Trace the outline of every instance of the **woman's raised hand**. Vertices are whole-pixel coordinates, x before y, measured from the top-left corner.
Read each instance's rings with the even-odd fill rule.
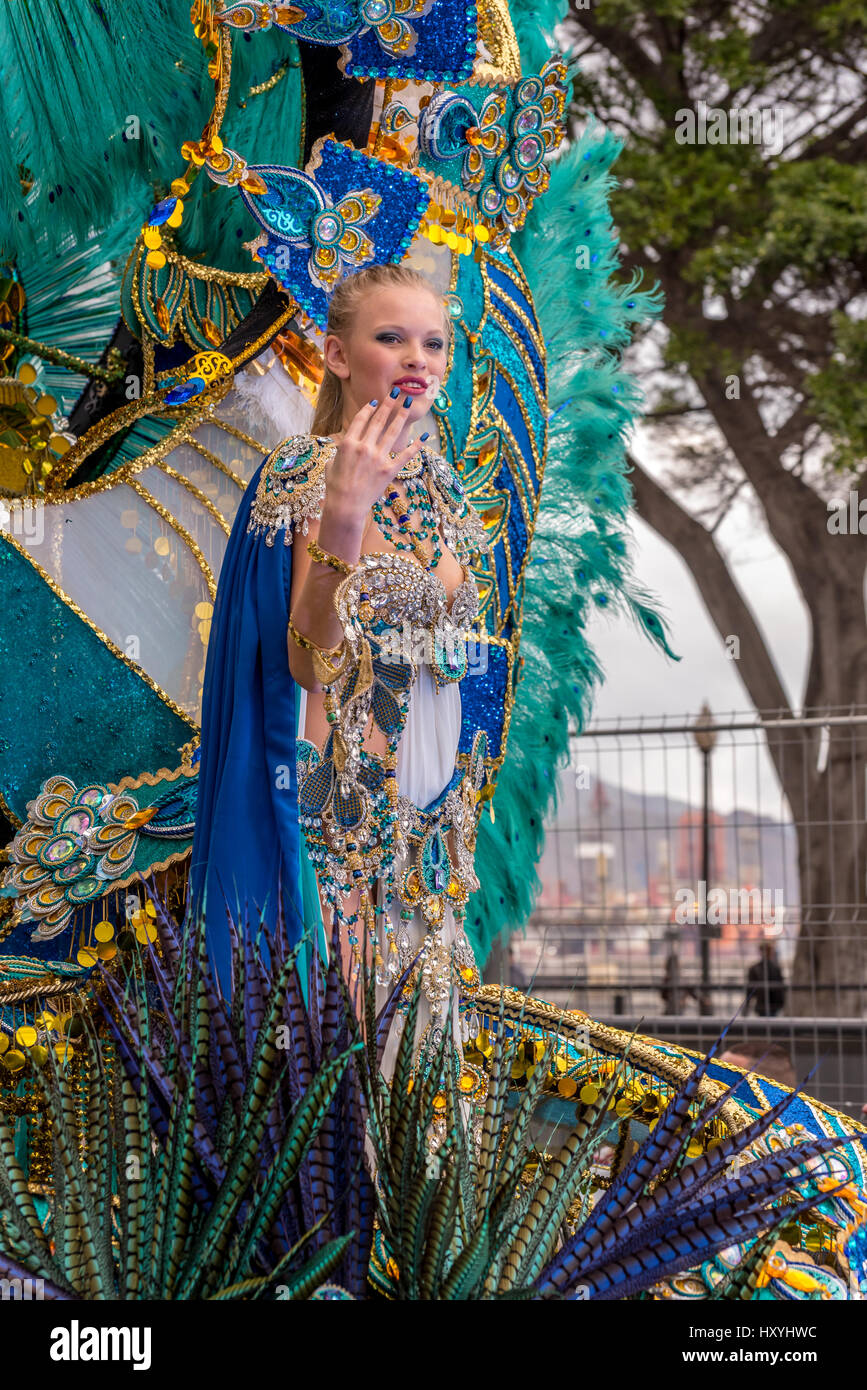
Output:
[[[404,404],[400,397],[393,401],[390,397],[381,403],[370,401],[357,412],[337,446],[336,454],[327,471],[325,505],[346,521],[363,522],[371,508],[400,470],[419,450],[419,441],[415,440],[390,458],[390,452],[406,423]]]

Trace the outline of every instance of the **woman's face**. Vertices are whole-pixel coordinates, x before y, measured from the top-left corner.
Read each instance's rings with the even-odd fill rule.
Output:
[[[343,382],[344,425],[348,424],[360,408],[370,400],[386,401],[395,387],[399,388],[398,402],[410,398],[411,404],[406,409],[407,424],[415,423],[428,411],[446,371],[448,348],[441,305],[433,293],[423,288],[390,286],[371,290],[360,302],[349,332],[340,337],[329,333],[324,344],[326,363]]]

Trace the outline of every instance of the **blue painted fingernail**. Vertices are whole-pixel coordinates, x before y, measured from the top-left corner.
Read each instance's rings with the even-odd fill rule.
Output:
[[[389,394],[392,399],[397,399],[400,393],[400,387],[394,387]]]
[[[378,405],[378,401],[376,399],[372,399],[369,403],[371,407],[375,407]]]
[[[413,397],[407,395],[403,403],[403,408],[409,408],[412,402]]]
[[[426,432],[419,437],[419,442],[424,443],[430,436],[430,432]]]

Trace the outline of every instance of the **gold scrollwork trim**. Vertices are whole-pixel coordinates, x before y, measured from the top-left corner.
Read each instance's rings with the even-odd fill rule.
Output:
[[[76,993],[81,986],[81,981],[71,982],[68,978],[46,973],[28,981],[13,981],[0,983],[0,1004],[8,1004],[36,997],[53,997]]]
[[[515,590],[510,595],[509,607],[511,607],[516,593],[520,588],[531,558],[532,546],[542,501],[544,471],[547,460],[547,424],[546,422],[543,448],[536,464],[538,483],[538,489],[532,514],[527,522],[528,530],[527,543],[518,576],[515,581]],[[518,459],[522,460],[523,456],[510,428],[499,412],[495,412],[495,421],[497,428],[501,429]],[[498,366],[498,370],[502,371],[507,382],[518,399],[514,382],[504,367]],[[529,436],[533,438],[529,428],[529,423],[525,420]]]
[[[173,770],[165,767],[160,768],[154,774],[146,770],[137,776],[128,775],[115,783],[105,783],[111,792],[115,794],[128,789],[135,789],[144,786],[154,787],[164,782],[172,782],[184,777],[190,778],[198,776],[198,769],[192,770],[182,765]]]
[[[212,571],[199,546],[191,534],[155,496],[136,478],[126,480],[129,487],[149,505],[183,541],[194,556],[205,579],[212,602],[216,597],[217,584]]]
[[[529,535],[539,503],[539,494],[534,487],[523,452],[507,421],[497,407],[492,405],[487,413],[487,421],[500,431],[508,446],[510,455],[511,470],[517,485],[516,489],[524,520]]]
[[[107,881],[105,893],[101,896],[108,896],[113,892],[126,888],[137,882],[145,881],[154,875],[189,857],[191,853],[192,846],[190,842],[184,848],[174,851],[166,858],[149,866],[143,870],[137,870],[120,879]],[[97,902],[99,898],[95,898],[90,901]]]
[[[277,70],[271,77],[256,85],[250,87],[245,100],[264,94],[274,89],[285,76],[289,70],[300,68],[300,63],[287,58],[282,61]]]
[[[524,497],[518,489],[527,528],[528,538],[517,576],[513,576],[510,549],[508,549],[508,537],[503,538],[504,551],[508,564],[509,600],[502,613],[501,624],[505,624],[520,592],[526,569],[530,561],[530,549],[538,512],[539,504],[538,499],[531,511],[527,506]],[[498,428],[502,429],[509,447],[510,454],[518,460],[520,469],[522,457],[519,446],[503,417],[497,411],[494,417]],[[517,611],[512,616],[517,619]]]
[[[232,58],[232,49],[231,36],[227,27],[221,27],[219,39],[221,52],[220,75],[211,120],[213,134],[219,134],[226,110],[231,80]]]
[[[509,262],[509,267],[501,266],[505,273],[510,276],[519,287],[528,303],[534,304],[534,298],[522,265],[510,243],[506,246],[506,252]]]
[[[627,1054],[631,1064],[662,1077],[668,1084],[679,1087],[696,1064],[683,1054],[672,1058],[651,1040],[637,1037],[623,1030],[615,1029],[597,1022],[581,1011],[570,1012],[559,1008],[548,1001],[525,996],[517,990],[493,985],[483,985],[474,1000],[475,1006],[491,1012],[498,1008],[501,992],[505,1000],[505,1017],[510,1024],[516,1022],[562,1033],[587,1028],[591,1046],[599,1051],[622,1056]],[[720,1115],[733,1134],[746,1127],[752,1119],[747,1109],[731,1098],[721,1108]],[[723,1083],[704,1077],[698,1086],[698,1097],[717,1100],[727,1088]]]
[[[156,466],[168,476],[174,479],[202,504],[213,517],[227,536],[231,533],[231,527],[216,505],[209,499],[203,491],[194,484],[183,474],[164,461]]]
[[[523,299],[530,305],[534,305],[534,298],[525,274],[512,249],[509,245],[506,250],[508,263],[498,259],[497,270],[519,290]],[[538,349],[544,362],[546,359],[546,348],[538,320],[530,320],[525,311],[510,299],[509,304],[526,327]],[[497,286],[497,292],[503,295],[502,289]]]
[[[450,257],[449,280],[449,295],[456,294],[460,268],[460,254],[455,251],[449,250]],[[444,386],[448,382],[453,366],[456,337],[456,325],[453,320],[450,324],[448,355],[445,376],[443,380]]]
[[[761,1086],[757,1082],[768,1084],[789,1094],[794,1094],[794,1089],[777,1080],[725,1061],[726,1069],[737,1072],[746,1079],[757,1100],[767,1109],[771,1108],[771,1102],[763,1093]],[[867,1124],[809,1095],[806,1100],[811,1109],[834,1118],[847,1130],[852,1130],[858,1134],[867,1134]],[[696,1050],[677,1045],[688,1058],[700,1059],[703,1054]],[[834,1137],[830,1133],[826,1137]]]
[[[266,272],[233,272],[214,266],[194,262],[173,249],[164,248],[166,258],[179,267],[184,273],[192,278],[216,284],[245,289],[264,289],[270,274]]]
[[[540,385],[537,371],[533,364],[524,358],[525,353],[521,352],[528,378],[538,406],[543,415],[547,412],[548,406],[547,402],[546,377]],[[491,319],[500,328],[504,335],[511,338],[514,346],[519,347],[512,335],[513,331],[511,326],[499,308],[496,299],[492,296],[491,310],[490,315]]]
[[[247,485],[241,476],[235,473],[228,465],[196,438],[194,436],[189,442],[191,448],[207,461],[218,471],[223,474],[239,487],[242,492],[246,490]],[[263,453],[267,451],[263,448]]]
[[[546,363],[546,350],[540,327],[536,320],[530,318],[526,312],[508,292],[499,284],[491,283],[491,291],[515,316],[525,329],[544,367]],[[529,292],[511,272],[511,266],[498,261],[497,266],[498,271],[529,303],[533,302]]]
[[[521,413],[533,451],[537,474],[539,479],[537,493],[541,490],[541,478],[540,464],[546,449],[548,428],[547,423],[547,393],[542,394],[540,401],[543,419],[543,442],[541,451],[536,446],[536,432],[530,422],[522,396],[518,391],[511,375],[502,363],[498,361],[494,367],[510,386]],[[484,317],[493,316],[491,297],[494,288],[488,278],[486,267],[483,260],[482,271],[485,311]],[[536,391],[535,376],[531,363],[524,361],[525,369],[530,377]],[[511,331],[498,320],[498,325],[511,339]],[[503,269],[501,263],[497,262],[498,269]],[[516,350],[520,351],[520,346],[516,344]]]
[[[543,415],[542,443],[538,444],[536,432],[530,420],[520,393],[511,374],[503,364],[497,363],[496,369],[510,388],[520,411],[533,451],[533,461],[538,480],[535,487],[529,477],[527,484],[528,496],[538,498],[541,494],[544,461],[547,451],[548,428],[547,419]],[[523,451],[520,455],[523,462]],[[491,409],[496,410],[495,406]]]
[[[0,810],[9,821],[15,828],[19,828],[23,825],[23,821],[13,812],[1,790],[0,793]]]
[[[112,437],[116,432],[150,412],[174,419],[174,413],[152,398],[143,398],[139,401],[133,402],[106,417],[88,430],[63,458],[63,465],[44,500],[46,504],[62,504],[87,497],[127,481],[129,477],[159,461],[175,448],[189,441],[192,433],[203,421],[214,405],[205,397],[181,408],[184,413],[178,417],[178,423],[164,438],[111,473],[67,490],[62,489],[63,481],[72,475],[79,463]],[[74,453],[74,463],[68,463]]]
[[[108,650],[137,676],[185,723],[193,730],[199,731],[199,724],[178,705],[152,678],[145,670],[120,650],[117,646],[70,597],[56,582],[52,576],[28,553],[26,548],[7,532],[2,532],[0,538],[14,548],[24,557],[63,604],[91,629]]]
[[[142,398],[147,400],[153,395],[155,387],[155,352],[154,339],[148,334],[144,334],[142,340],[143,369]]]
[[[270,452],[267,446],[236,426],[225,421],[215,414],[210,422],[231,436],[263,455]]]
[[[244,347],[236,357],[231,358],[233,369],[236,372],[260,354],[273,340],[279,333],[281,329],[293,319],[297,313],[299,306],[295,300],[291,299],[288,307],[253,343]]]
[[[191,297],[192,280],[225,290],[262,291],[269,277],[267,272],[233,272],[191,261],[176,250],[169,242],[165,241],[161,248],[166,258],[185,278],[172,312],[173,337],[176,342],[179,335],[189,347],[199,351],[202,343],[193,339],[184,326],[184,315],[196,322],[198,310]],[[143,310],[141,299],[142,260],[148,253],[140,236],[134,248],[135,262],[129,282],[134,309],[143,344],[150,339],[150,326],[154,320],[159,321],[154,293],[156,287],[152,279],[146,279],[143,286],[152,317],[149,321]],[[242,320],[242,314],[229,299],[230,316],[227,327],[230,333]],[[162,386],[167,379],[177,374],[177,368],[166,368],[157,374],[157,383]]]

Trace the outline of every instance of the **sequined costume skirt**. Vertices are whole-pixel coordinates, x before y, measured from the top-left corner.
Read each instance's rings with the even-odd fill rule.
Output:
[[[412,688],[406,720],[397,751],[397,781],[401,796],[408,797],[416,806],[425,807],[446,787],[454,772],[461,727],[461,694],[458,682],[438,687],[428,666],[422,663]],[[429,930],[420,909],[414,910],[411,918],[401,917],[402,904],[396,894],[386,911],[395,937],[404,932],[409,939],[409,949],[413,956],[421,949]],[[427,997],[422,992],[417,1023],[417,1045],[431,1026],[438,1028],[448,1014],[449,1000],[443,1001],[436,1012]],[[404,1019],[398,1014],[389,1034],[383,1059],[383,1073],[388,1079],[392,1075]],[[442,947],[450,951],[459,933],[451,905],[446,901],[440,936]],[[461,1053],[461,1028],[457,992],[453,990],[452,1007],[455,1042]],[[300,688],[298,736],[303,738],[306,718],[307,691]],[[383,1007],[391,991],[391,985],[378,985],[376,992],[378,1010]],[[379,916],[380,952],[386,960],[388,951],[384,920]],[[376,886],[376,902],[382,903],[382,888],[379,882]]]

